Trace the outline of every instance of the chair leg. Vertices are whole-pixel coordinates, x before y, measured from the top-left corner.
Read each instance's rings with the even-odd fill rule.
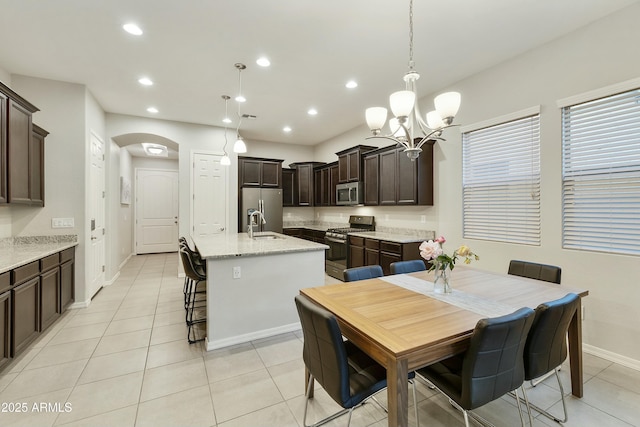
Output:
[[[559,386],[563,408],[563,412],[564,418],[560,419],[547,411],[539,407],[532,403],[529,404],[530,408],[534,409],[542,415],[558,423],[563,423],[568,420],[568,416],[565,398],[564,391],[558,372],[558,367],[551,373],[555,373],[557,381]]]
[[[329,422],[343,415],[348,412],[349,414],[348,420],[347,427],[350,425],[351,416],[352,412],[355,407],[348,409],[344,409],[316,423],[311,425],[307,425],[306,420],[308,409],[308,404],[310,399],[309,395],[312,394],[314,378],[310,373],[309,378],[308,384],[307,391],[305,395],[305,406],[303,418],[303,427],[317,427],[324,424]]]
[[[522,389],[524,398],[526,405],[529,421],[531,426],[533,426],[533,421],[531,413],[531,410],[524,386],[523,384],[520,388]],[[525,424],[524,419],[522,413],[521,402],[518,393],[518,389],[514,390],[514,391],[516,398],[517,405],[521,422],[522,427],[525,427]]]
[[[464,419],[465,423],[465,427],[470,427],[469,424],[469,419],[468,412],[465,410],[463,410]]]

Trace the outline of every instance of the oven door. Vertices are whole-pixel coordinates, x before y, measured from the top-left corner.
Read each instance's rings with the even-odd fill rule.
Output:
[[[343,272],[347,266],[347,245],[346,240],[342,239],[325,236],[325,244],[329,246],[329,248],[325,253],[325,271],[328,275],[343,281]]]

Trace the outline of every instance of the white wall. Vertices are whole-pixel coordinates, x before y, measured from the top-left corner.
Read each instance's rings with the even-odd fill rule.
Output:
[[[8,207],[12,213],[12,236],[69,234],[78,234],[79,245],[76,249],[76,265],[75,269],[76,287],[76,301],[84,301],[85,269],[85,248],[84,241],[88,227],[85,220],[85,167],[88,129],[90,125],[99,132],[101,127],[100,109],[93,101],[90,107],[85,87],[80,85],[17,75],[13,75],[11,80],[13,89],[40,109],[34,116],[33,122],[50,132],[45,141],[45,208]],[[57,217],[74,218],[76,227],[65,229],[51,229],[51,219]]]
[[[11,74],[7,71],[1,67],[0,68],[0,81],[6,85],[10,87],[11,87]]]
[[[636,257],[561,249],[561,119],[556,100],[631,79],[640,77],[640,56],[634,55],[640,35],[640,5],[634,5],[571,34],[442,90],[459,90],[462,94],[462,106],[456,123],[471,124],[541,104],[541,194],[542,246],[529,246],[474,240],[466,241],[481,258],[476,267],[505,273],[510,259],[523,259],[562,266],[562,283],[589,289],[590,294],[585,300],[584,339],[587,349],[640,369],[640,317],[637,307],[640,296],[640,288],[636,283],[640,273],[640,260]],[[446,142],[437,142],[434,152],[435,200],[433,208],[366,208],[380,221],[386,214],[398,216],[398,222],[410,227],[421,226],[414,217],[423,214],[427,215],[427,225],[446,237],[453,247],[462,242],[461,135],[456,128],[445,131]],[[332,153],[354,145],[372,142],[359,139],[369,134],[365,125],[316,147],[316,159],[330,161]],[[428,111],[434,93],[421,99],[421,110]],[[323,217],[329,217],[329,208],[320,210]]]

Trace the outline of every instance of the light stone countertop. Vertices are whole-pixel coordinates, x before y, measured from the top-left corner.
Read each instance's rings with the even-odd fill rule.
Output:
[[[3,273],[61,251],[78,245],[78,242],[70,242],[28,243],[5,246],[0,248],[0,273]]]
[[[393,233],[373,231],[371,232],[353,232],[349,233],[348,232],[349,236],[354,236],[373,239],[388,241],[396,243],[408,243],[421,242],[427,240],[423,237],[412,235],[406,235]]]
[[[261,256],[294,252],[321,251],[328,249],[327,245],[316,243],[286,235],[272,232],[256,232],[254,236],[267,235],[275,235],[279,238],[273,239],[250,239],[247,233],[229,234],[223,234],[206,237],[193,237],[196,246],[202,257],[209,259],[217,259],[241,256]]]
[[[333,227],[331,227],[327,225],[293,225],[289,226],[286,226],[282,228],[284,229],[299,228],[310,229],[310,230],[326,232],[326,230]],[[344,225],[344,227],[348,227],[348,223],[347,225]]]

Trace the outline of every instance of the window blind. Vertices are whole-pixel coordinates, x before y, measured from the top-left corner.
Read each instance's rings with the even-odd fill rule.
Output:
[[[533,245],[540,245],[540,159],[539,114],[464,133],[463,138],[463,237],[472,238]]]
[[[640,255],[640,88],[607,97],[562,108],[563,173],[563,248]]]

